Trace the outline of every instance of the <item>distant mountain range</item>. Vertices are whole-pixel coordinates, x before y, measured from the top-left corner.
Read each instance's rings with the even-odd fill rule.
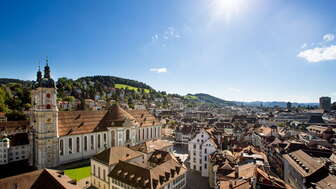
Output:
[[[245,102],[241,101],[231,101],[220,99],[222,98],[215,97],[211,95],[203,93],[199,93],[195,94],[189,94],[185,96],[185,98],[201,102],[206,103],[215,104],[223,106],[234,105],[254,106],[257,107],[257,106],[270,107],[276,107],[276,106],[284,108],[287,107],[287,102],[281,101],[270,101],[272,102],[264,101],[266,102],[260,101]],[[320,104],[316,103],[302,103],[290,102],[292,103],[292,107],[305,106],[317,106]]]
[[[260,101],[254,101],[250,102],[236,102],[237,105],[254,106],[272,107],[278,106],[279,107],[283,107],[283,108],[287,107],[287,102],[279,101],[266,102]],[[317,106],[320,104],[316,103],[302,103],[290,102],[292,103],[292,107],[305,106]]]

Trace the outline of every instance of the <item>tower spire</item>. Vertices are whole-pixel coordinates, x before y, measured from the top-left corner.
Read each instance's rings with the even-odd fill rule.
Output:
[[[39,65],[38,67],[37,76],[37,80],[39,83],[42,79],[42,73]]]
[[[50,68],[48,64],[48,57],[46,57],[46,65],[44,69],[44,78],[50,79],[51,78],[50,73]]]

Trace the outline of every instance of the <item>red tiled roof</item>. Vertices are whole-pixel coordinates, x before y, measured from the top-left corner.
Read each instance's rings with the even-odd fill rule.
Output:
[[[58,117],[58,131],[60,136],[69,135],[81,134],[94,132],[103,131],[107,130],[107,127],[122,127],[125,121],[129,121],[138,126],[151,126],[159,123],[155,118],[155,117],[145,110],[125,110],[117,105],[113,105],[110,110],[106,111],[79,111],[63,112],[59,112]]]
[[[45,169],[40,169],[42,170],[38,170],[27,173],[22,174],[2,179],[0,179],[0,188],[3,189],[11,189],[15,188],[22,189],[80,189],[80,187],[75,184],[71,184],[72,180],[68,177],[64,175],[59,173],[57,170]]]

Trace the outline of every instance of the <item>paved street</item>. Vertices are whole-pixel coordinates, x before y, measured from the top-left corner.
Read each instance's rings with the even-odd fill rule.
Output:
[[[188,170],[187,175],[187,189],[207,189],[211,188],[209,186],[208,178],[204,177],[201,176],[199,172]]]
[[[180,157],[180,158],[188,168],[187,177],[187,189],[209,189],[208,178],[204,177],[201,176],[199,172],[193,171],[192,172],[189,168],[188,157],[188,152],[187,145],[175,144],[174,147],[174,155]]]

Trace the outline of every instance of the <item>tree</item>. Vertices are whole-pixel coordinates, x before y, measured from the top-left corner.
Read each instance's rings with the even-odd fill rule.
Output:
[[[66,97],[62,100],[69,102],[74,102],[75,101],[75,97],[71,96],[68,96]]]
[[[9,110],[7,105],[5,104],[6,100],[6,94],[5,90],[1,87],[0,88],[0,112],[8,112],[8,110]]]

